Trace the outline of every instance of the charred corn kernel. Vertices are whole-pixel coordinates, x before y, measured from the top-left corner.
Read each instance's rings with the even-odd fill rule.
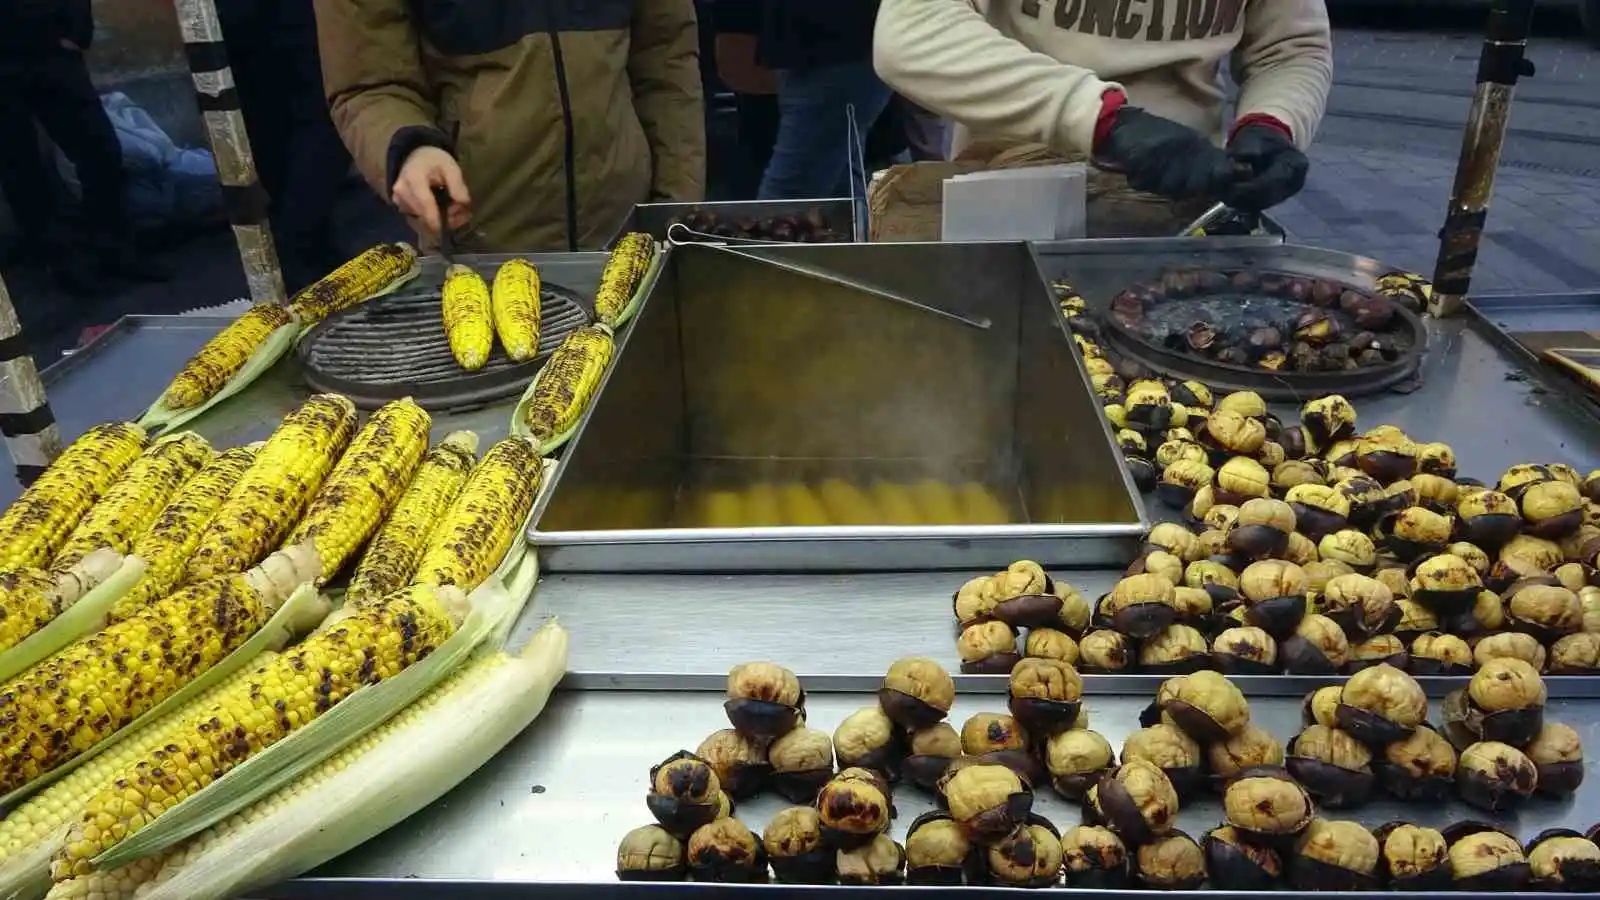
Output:
[[[70,567],[92,551],[106,546],[125,555],[153,522],[170,499],[214,454],[205,438],[191,431],[159,439],[142,454],[86,513],[55,558],[52,567],[58,571]]]
[[[0,859],[10,858],[47,840],[59,839],[63,827],[77,820],[93,795],[145,755],[171,742],[187,724],[193,714],[208,709],[222,693],[248,678],[257,668],[270,662],[278,654],[267,650],[252,661],[253,665],[241,669],[176,709],[141,727],[59,780],[27,798],[0,821]]]
[[[67,447],[43,474],[0,516],[0,569],[45,566],[51,562],[86,512],[145,449],[146,433],[134,423],[110,423],[94,426]]]
[[[198,407],[216,395],[245,365],[256,351],[275,330],[293,322],[290,310],[276,304],[266,303],[253,306],[208,341],[179,371],[161,397],[162,404],[171,409],[178,410]]]
[[[292,546],[309,540],[315,544],[322,563],[322,578],[327,579],[340,569],[369,538],[392,508],[415,473],[427,446],[432,417],[408,397],[385,405],[372,415],[323,484],[286,543]]]
[[[410,583],[432,533],[460,493],[475,463],[478,438],[472,431],[452,433],[423,458],[413,478],[391,513],[365,551],[348,585],[345,597],[346,604],[358,604],[377,600]]]
[[[541,325],[541,276],[534,264],[524,259],[514,258],[501,265],[493,281],[491,302],[494,329],[509,357],[516,362],[531,360],[537,355]]]
[[[117,572],[126,557],[108,547],[86,554],[71,565],[50,572],[29,568],[0,572],[0,653],[11,649],[42,629],[91,590]]]
[[[136,613],[150,603],[164,596],[178,584],[189,559],[211,519],[252,464],[261,444],[230,449],[213,457],[202,469],[185,483],[155,518],[154,523],[133,544],[131,553],[148,564],[144,576],[111,608],[110,621],[118,621]]]
[[[612,251],[604,268],[595,299],[596,318],[607,326],[615,326],[636,292],[652,260],[655,249],[654,239],[650,235],[636,232],[624,235]]]
[[[167,810],[211,784],[238,765],[324,714],[360,687],[384,681],[430,654],[453,633],[461,610],[443,591],[416,585],[393,594],[380,603],[360,609],[287,650],[197,714],[170,742],[142,756],[90,799],[51,865],[53,880],[61,881],[93,872],[92,859],[126,837],[136,834]]]
[[[192,581],[243,570],[259,561],[278,544],[299,519],[349,441],[355,424],[355,406],[343,395],[323,394],[313,396],[286,417],[259,451],[254,462],[209,522],[186,566],[183,580]]]
[[[166,699],[232,652],[260,628],[295,587],[316,574],[315,554],[305,547],[279,553],[249,572],[226,576],[186,586],[138,613],[66,648],[0,687],[0,795],[22,787],[95,746]]]
[[[550,440],[572,428],[588,406],[612,356],[613,340],[609,329],[602,326],[587,326],[573,331],[554,351],[536,377],[531,398],[526,407],[526,423],[533,438],[541,442]]]
[[[444,328],[452,354],[462,368],[470,371],[482,368],[486,363],[492,349],[491,302],[489,289],[481,276],[467,266],[451,265],[448,270],[442,293],[441,309]]]
[[[492,574],[514,542],[531,509],[542,476],[541,461],[532,443],[512,436],[493,445],[472,472],[458,497],[431,535],[416,571],[415,582],[427,585],[454,585],[469,593]]]
[[[359,304],[395,283],[412,271],[417,259],[416,249],[404,242],[380,244],[364,251],[319,280],[303,289],[291,299],[288,308],[303,325],[310,326],[335,313]]]

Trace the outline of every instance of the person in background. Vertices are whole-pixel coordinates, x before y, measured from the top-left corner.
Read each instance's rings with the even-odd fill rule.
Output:
[[[452,228],[462,249],[508,252],[601,249],[640,201],[697,201],[703,196],[706,146],[694,0],[476,0],[314,0],[325,85],[334,123],[365,179],[414,223],[428,248],[434,246],[441,226]],[[445,188],[449,198],[442,222],[433,188]]]
[[[334,269],[353,253],[334,240],[332,219],[339,188],[350,171],[351,159],[331,121],[323,92],[313,0],[217,0],[216,4],[260,182],[270,201],[269,215],[287,292],[292,294]]]
[[[159,262],[141,256],[135,247],[124,199],[125,176],[119,141],[89,75],[85,54],[93,39],[94,25],[90,0],[0,0],[0,186],[26,241],[25,250],[43,258],[56,281],[71,293],[86,295],[104,291],[106,274],[147,281],[164,280],[170,273]],[[36,121],[74,167],[81,189],[81,223],[75,229],[63,214],[58,195],[60,185],[51,159],[41,150]]]
[[[1048,4],[1039,0],[882,0],[873,50],[877,71],[896,91],[955,122],[954,148],[958,157],[972,136],[1041,145],[1056,159],[1089,161],[1115,175],[1092,173],[1089,189],[1089,234],[1172,234],[1216,199],[1243,210],[1262,210],[1288,199],[1303,187],[1309,166],[1304,150],[1317,132],[1332,80],[1330,29],[1324,0],[1209,0],[1198,2],[1083,0]],[[1224,144],[1221,61],[1231,57],[1230,72],[1240,86],[1234,119]]]
[[[849,196],[850,147],[848,139],[847,110],[853,109],[856,125],[863,140],[890,100],[891,91],[872,69],[873,23],[878,13],[879,0],[763,0],[763,15],[758,54],[759,62],[776,71],[780,119],[776,143],[760,187],[759,199],[804,199]]]
[[[712,28],[715,34],[715,63],[720,80],[734,94],[737,144],[732,182],[736,200],[749,200],[757,197],[763,176],[776,144],[780,118],[775,73],[759,62],[759,38],[763,26],[764,10],[760,0],[716,0],[712,5]]]

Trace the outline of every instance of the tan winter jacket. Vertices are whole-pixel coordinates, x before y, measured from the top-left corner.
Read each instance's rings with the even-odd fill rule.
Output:
[[[509,252],[600,248],[636,203],[655,200],[688,201],[703,199],[705,141],[694,0],[315,0],[325,86],[335,123],[364,177],[387,200],[400,163],[418,146],[441,146],[458,159],[473,200],[473,220],[461,242],[464,249]]]
[[[1235,115],[1267,114],[1288,126],[1302,149],[1310,143],[1321,120],[1332,79],[1330,30],[1324,0],[882,0],[875,33],[875,65],[881,77],[904,95],[957,123],[957,151],[970,135],[1044,144],[1066,157],[1088,156],[1104,93],[1120,86],[1131,103],[1222,140],[1224,93],[1219,66],[1231,56],[1230,73],[1241,86]]]

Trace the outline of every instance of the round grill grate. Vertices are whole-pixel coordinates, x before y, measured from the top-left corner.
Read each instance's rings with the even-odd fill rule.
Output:
[[[359,407],[368,410],[410,395],[423,408],[438,411],[479,406],[519,395],[555,348],[569,333],[591,322],[591,314],[575,292],[551,283],[542,284],[542,319],[538,354],[533,360],[515,364],[497,342],[486,366],[475,372],[464,372],[453,358],[441,323],[441,283],[426,272],[418,281],[389,296],[377,298],[325,320],[306,334],[297,349],[307,381],[314,390],[344,393]],[[494,276],[492,265],[487,272],[478,267],[487,280]]]

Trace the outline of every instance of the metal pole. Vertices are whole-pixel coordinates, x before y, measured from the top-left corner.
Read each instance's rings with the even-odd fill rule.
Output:
[[[1429,312],[1437,316],[1453,315],[1460,309],[1468,293],[1495,180],[1515,86],[1520,77],[1533,75],[1533,64],[1525,57],[1535,2],[1531,0],[1493,0],[1477,72],[1477,86],[1465,131],[1445,223],[1441,231]]]
[[[224,200],[236,239],[250,294],[255,303],[283,303],[285,298],[282,274],[273,242],[267,213],[268,199],[258,179],[250,145],[224,43],[222,31],[213,0],[173,0],[200,109],[209,137],[224,195]]]
[[[25,487],[37,479],[61,451],[61,438],[40,377],[25,341],[18,318],[4,281],[0,277],[0,431],[14,465],[17,480]]]

